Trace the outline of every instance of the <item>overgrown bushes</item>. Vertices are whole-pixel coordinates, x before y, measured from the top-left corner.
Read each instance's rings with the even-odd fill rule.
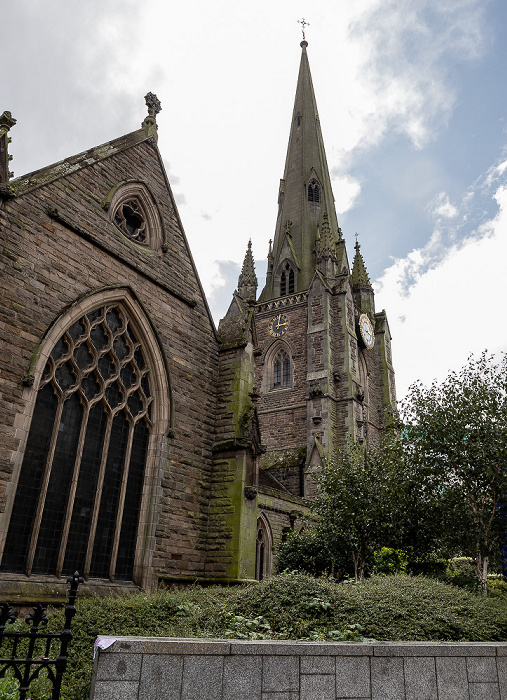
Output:
[[[190,588],[183,591],[163,592],[151,596],[140,594],[126,598],[84,599],[79,601],[62,700],[87,700],[92,669],[93,645],[97,635],[130,636],[226,637],[245,639],[295,639],[330,640],[372,638],[379,640],[507,641],[507,597],[484,598],[434,580],[402,575],[373,577],[360,584],[340,583],[325,578],[317,579],[302,573],[284,573],[268,581],[238,588]],[[51,619],[51,626],[61,627],[62,615],[59,611]]]

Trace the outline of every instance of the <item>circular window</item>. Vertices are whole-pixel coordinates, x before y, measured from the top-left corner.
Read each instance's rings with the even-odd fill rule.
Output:
[[[146,223],[144,215],[140,206],[135,200],[128,200],[120,205],[116,211],[114,218],[115,223],[118,227],[126,236],[139,243],[146,244]]]

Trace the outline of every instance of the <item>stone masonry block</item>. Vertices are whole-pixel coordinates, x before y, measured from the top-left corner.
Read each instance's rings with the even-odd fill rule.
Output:
[[[308,675],[315,674],[334,674],[335,670],[335,658],[330,656],[302,656],[300,659],[300,673]]]
[[[433,658],[421,657],[404,658],[405,688],[406,700],[437,700],[438,696],[437,689],[435,661]]]
[[[98,665],[97,680],[120,681],[139,681],[142,658],[141,654],[126,654],[122,653],[110,654],[102,654]]]
[[[445,658],[436,658],[437,682],[439,700],[468,700],[468,685],[466,669],[466,658],[449,657]]]
[[[98,681],[95,686],[94,691],[93,700],[137,700],[138,696],[138,683],[133,681],[120,681],[116,682],[112,681]]]
[[[184,663],[183,682],[181,700],[196,700],[200,698],[205,698],[208,700],[221,700],[222,694],[223,663],[223,658],[206,656],[185,657]]]
[[[262,700],[299,700],[300,696],[299,695],[299,691],[292,691],[294,692],[289,692],[273,693],[269,692],[265,693],[262,693]]]
[[[303,675],[300,680],[300,700],[335,700],[335,675]]]
[[[263,656],[262,679],[262,691],[271,692],[276,691],[280,692],[285,691],[295,691],[299,690],[299,661],[298,657],[279,656],[275,657]]]
[[[249,656],[233,656],[224,658],[223,700],[261,700],[261,688],[262,658],[259,656],[255,657]]]
[[[497,665],[498,677],[500,692],[501,700],[507,700],[507,656],[497,658]]]
[[[399,658],[377,658],[373,657],[371,661],[372,700],[398,700],[404,697],[404,686],[403,659]]]
[[[182,681],[183,658],[170,656],[165,654],[159,655],[154,655],[146,654],[143,659],[142,673],[139,691],[139,700],[179,700],[180,696]]]
[[[494,683],[498,682],[497,667],[495,658],[481,657],[466,657],[468,679],[469,683]]]
[[[366,657],[336,657],[336,698],[349,698],[368,697],[370,694],[370,660]]]
[[[499,688],[497,683],[469,683],[469,694],[470,700],[500,700]]]

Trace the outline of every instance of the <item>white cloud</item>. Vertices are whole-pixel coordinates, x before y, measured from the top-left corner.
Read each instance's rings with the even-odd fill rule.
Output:
[[[484,45],[483,19],[484,3],[480,0],[418,0],[378,0],[362,4],[361,10],[351,22],[351,38],[361,46],[356,77],[370,98],[358,107],[354,102],[356,124],[357,142],[362,146],[374,144],[390,129],[406,134],[418,149],[431,140],[450,115],[455,101],[455,94],[448,78],[446,66],[450,57],[454,63],[476,59],[481,53]],[[374,103],[375,109],[368,109],[368,103]]]
[[[486,349],[494,353],[507,349],[507,326],[499,320],[505,297],[505,261],[507,257],[507,184],[499,185],[491,196],[499,207],[494,217],[480,225],[465,242],[450,247],[445,256],[438,265],[428,269],[426,265],[427,249],[415,250],[405,259],[395,261],[376,284],[378,306],[388,309],[390,327],[393,338],[393,358],[397,374],[398,397],[402,398],[410,384],[419,379],[428,385],[434,377],[441,381],[451,368],[455,369],[463,365],[471,353],[477,354]]]
[[[458,209],[450,201],[448,195],[444,192],[440,192],[428,206],[428,209],[435,218],[446,219],[454,219],[458,214]]]

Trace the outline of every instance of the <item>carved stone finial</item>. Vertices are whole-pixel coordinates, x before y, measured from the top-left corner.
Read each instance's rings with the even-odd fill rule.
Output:
[[[286,220],[285,223],[285,227],[284,229],[286,234],[290,236],[291,234],[292,221],[288,220]]]
[[[155,94],[149,91],[145,97],[145,101],[149,112],[150,116],[152,110],[154,115],[158,114],[162,109],[161,104],[159,100]]]
[[[157,129],[156,116],[162,109],[160,101],[154,93],[148,92],[145,96],[145,102],[148,108],[148,116],[144,120],[142,126],[145,127]]]

